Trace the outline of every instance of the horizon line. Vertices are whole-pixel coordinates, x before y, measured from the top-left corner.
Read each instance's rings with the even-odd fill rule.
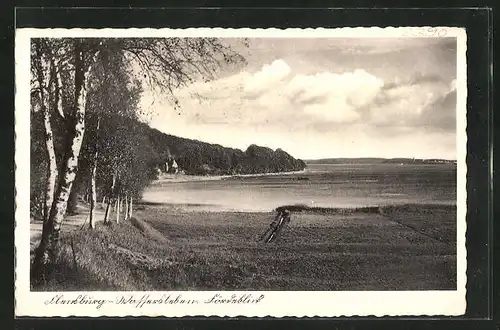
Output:
[[[332,157],[316,158],[312,158],[306,159],[300,158],[304,161],[312,161],[336,159],[349,159],[353,160],[358,159],[383,159],[387,160],[400,159],[404,159],[425,160],[440,160],[457,161],[457,159],[441,158],[432,157],[430,158],[405,157],[386,157],[366,156],[360,156],[356,157]]]

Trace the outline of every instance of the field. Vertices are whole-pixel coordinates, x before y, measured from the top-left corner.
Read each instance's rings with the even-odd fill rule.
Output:
[[[378,209],[322,212],[312,210],[292,213],[291,222],[284,228],[277,242],[267,243],[257,242],[274,217],[274,213],[244,213],[230,212],[222,213],[177,211],[159,206],[148,205],[135,213],[136,220],[110,226],[99,225],[95,231],[78,230],[66,235],[58,261],[49,274],[47,282],[32,289],[37,290],[431,290],[456,289],[456,207],[439,205],[405,205]],[[70,242],[73,242],[74,258]]]

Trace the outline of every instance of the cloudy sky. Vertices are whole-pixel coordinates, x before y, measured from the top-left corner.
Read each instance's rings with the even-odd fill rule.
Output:
[[[251,38],[248,48],[242,47],[238,40],[230,39],[225,40],[247,59],[248,64],[243,67],[225,69],[216,80],[206,83],[200,81],[176,91],[182,109],[178,112],[160,96],[146,92],[141,103],[144,110],[152,114],[150,125],[166,133],[242,149],[252,144],[284,149],[296,157],[307,159],[335,157],[381,157],[456,158],[456,42],[454,38],[390,38],[384,39],[336,38],[292,39]]]

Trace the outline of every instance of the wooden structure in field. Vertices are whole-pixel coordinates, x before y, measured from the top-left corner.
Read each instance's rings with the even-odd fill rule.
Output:
[[[270,225],[267,231],[261,236],[260,241],[266,243],[270,243],[276,240],[285,225],[290,222],[291,216],[290,211],[286,210],[279,211],[274,220]]]

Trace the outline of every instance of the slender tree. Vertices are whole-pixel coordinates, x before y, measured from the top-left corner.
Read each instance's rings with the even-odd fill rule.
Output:
[[[120,194],[117,195],[116,204],[116,223],[119,223],[120,219],[121,207],[121,203]]]
[[[137,120],[137,111],[142,89],[137,81],[131,81],[129,72],[122,53],[113,53],[106,47],[101,53],[99,64],[96,70],[89,108],[98,127],[105,117],[109,124],[104,127],[106,134],[100,135],[99,130],[90,134],[87,145],[90,152],[90,163],[91,173],[90,177],[91,187],[97,187],[98,162],[105,166],[100,166],[101,177],[112,182],[111,176],[120,171],[115,168],[122,152],[122,145],[129,143],[130,138],[126,132],[119,132],[117,128],[110,127],[109,122],[114,120],[121,121],[119,117],[125,117]],[[102,189],[109,194],[108,198],[116,197],[114,189]],[[90,203],[90,213],[94,212],[96,195]]]
[[[35,276],[41,274],[47,261],[49,261],[58,240],[61,226],[68,206],[68,202],[78,171],[78,165],[86,128],[86,110],[91,99],[87,99],[88,92],[92,90],[93,76],[97,67],[106,61],[100,54],[112,55],[116,58],[122,58],[131,71],[127,73],[131,79],[135,75],[139,76],[151,87],[168,92],[174,104],[178,104],[174,92],[176,88],[201,78],[211,79],[222,65],[232,65],[243,61],[242,57],[235,53],[219,39],[213,38],[128,38],[106,39],[91,38],[87,39],[74,38],[62,39],[39,39],[33,41],[34,49],[32,56],[36,76],[44,79],[35,79],[43,90],[46,85],[46,72],[51,72],[51,64],[45,65],[46,59],[57,59],[52,72],[56,72],[54,83],[55,89],[50,97],[62,104],[62,108],[54,109],[58,120],[63,124],[58,138],[63,146],[59,152],[60,160],[56,165],[58,169],[52,201],[43,229],[41,242],[36,252],[32,269]],[[112,181],[118,180],[122,163],[115,161],[115,169],[109,168],[108,177],[111,172]],[[51,43],[50,47],[36,47],[38,43]],[[46,126],[46,141],[53,132]],[[41,101],[45,101],[45,95],[40,97]],[[47,142],[47,151],[51,148]],[[44,203],[47,210],[49,203]],[[102,109],[103,114],[108,109]],[[114,188],[120,185],[116,182]]]
[[[85,130],[85,103],[86,99],[88,75],[98,52],[97,50],[90,51],[86,51],[82,40],[75,38],[72,42],[72,49],[74,61],[74,86],[75,86],[73,98],[74,120],[74,132],[70,138],[71,142],[68,148],[63,166],[62,166],[49,215],[43,227],[41,242],[36,252],[33,269],[35,274],[39,274],[45,260],[49,260],[50,256],[49,253],[58,240],[61,226],[66,210],[68,200],[71,189],[76,176],[79,155]],[[86,52],[90,52],[90,56],[86,64]],[[41,57],[41,54],[37,54],[36,57]]]
[[[112,202],[112,198],[110,197],[114,194],[116,183],[116,173],[113,173],[112,177],[112,181],[111,186],[109,189],[109,195],[107,201],[105,212],[104,221],[105,224],[108,224],[110,220],[109,220],[111,209],[110,211],[110,206]]]
[[[34,53],[32,66],[35,72],[37,87],[37,93],[39,97],[38,104],[43,115],[44,131],[46,148],[48,163],[47,175],[43,208],[43,219],[44,227],[47,222],[49,217],[49,212],[53,201],[57,174],[57,167],[51,120],[49,98],[51,84],[54,78],[53,59],[52,54],[49,53],[47,44],[41,40],[35,40],[32,46]]]
[[[130,219],[133,215],[133,198],[134,197],[130,196],[129,208],[129,212],[128,213]]]
[[[97,169],[98,155],[98,148],[93,148],[95,149],[93,155],[91,169],[91,177],[90,184],[91,194],[90,201],[89,222],[90,228],[95,228],[95,207],[97,199],[96,178]],[[99,139],[99,131],[100,121],[97,117],[97,125],[96,129],[97,133],[96,135]]]

